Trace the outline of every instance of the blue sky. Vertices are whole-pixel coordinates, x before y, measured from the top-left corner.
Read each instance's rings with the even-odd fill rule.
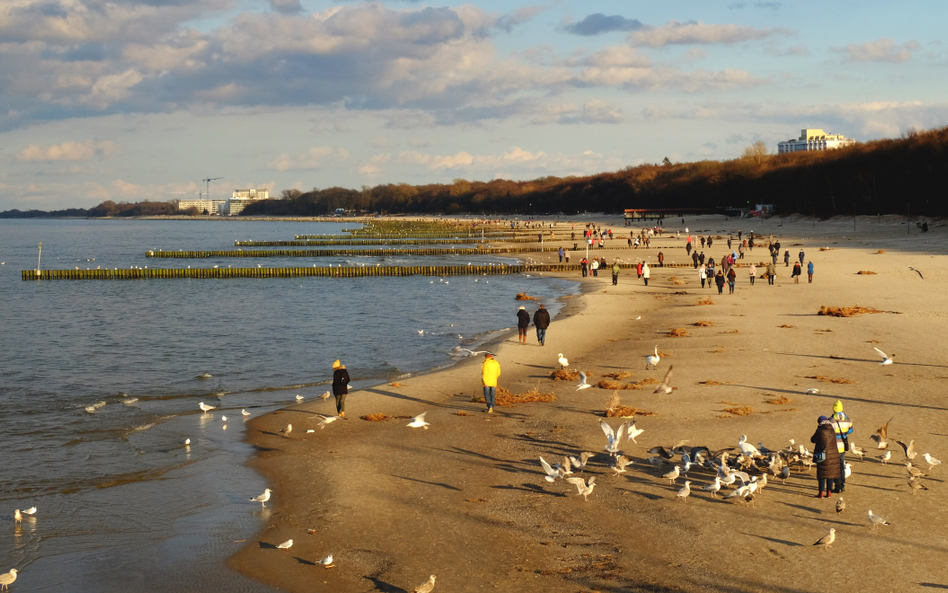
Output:
[[[816,127],[860,140],[895,137],[907,129],[948,125],[948,50],[943,41],[948,5],[937,1],[889,2],[542,1],[436,4],[408,1],[330,3],[318,0],[6,0],[0,8],[0,209],[91,207],[101,202],[185,199],[205,190],[204,177],[223,177],[209,185],[212,197],[226,197],[236,188],[265,187],[272,191],[401,183],[422,183],[591,174],[649,162],[734,158],[759,139],[775,152],[777,141],[797,136],[802,127]]]

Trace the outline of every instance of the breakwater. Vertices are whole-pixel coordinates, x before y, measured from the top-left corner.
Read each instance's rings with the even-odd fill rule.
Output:
[[[517,254],[540,253],[556,253],[559,247],[492,247],[490,248],[443,248],[421,249],[368,249],[362,250],[352,249],[306,250],[246,250],[172,251],[147,251],[146,258],[195,259],[222,257],[318,257],[341,256],[345,257],[358,256],[428,256]],[[628,251],[626,246],[610,247],[592,250],[594,253],[619,250]],[[572,252],[572,257],[582,257],[585,251],[578,249]]]

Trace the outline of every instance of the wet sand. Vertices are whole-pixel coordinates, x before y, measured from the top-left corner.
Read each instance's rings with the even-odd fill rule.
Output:
[[[794,258],[801,248],[817,267],[813,284],[793,284],[781,261],[775,287],[760,279],[751,287],[741,267],[735,295],[700,288],[694,269],[653,268],[648,288],[625,269],[616,288],[607,274],[583,281],[583,296],[574,298],[552,324],[543,348],[532,333],[525,347],[512,335],[494,348],[503,371],[499,384],[518,394],[534,388],[556,394],[558,401],[497,408],[491,416],[470,398],[480,392],[480,358],[465,360],[450,369],[356,392],[347,398],[348,419],[308,434],[318,424],[312,413],[335,413],[331,400],[306,403],[252,420],[247,435],[259,452],[251,463],[275,489],[269,526],[229,561],[232,569],[287,591],[409,591],[437,574],[436,591],[813,591],[831,588],[873,591],[948,587],[944,539],[948,518],[941,505],[946,469],[937,466],[923,482],[931,489],[913,496],[907,486],[903,455],[894,440],[913,440],[920,455],[948,458],[948,408],[941,394],[948,379],[944,350],[948,328],[948,234],[942,225],[923,235],[896,220],[858,219],[856,234],[849,219],[813,223],[805,219],[762,222],[709,217],[688,220],[690,231],[724,237],[740,228],[778,237]],[[772,480],[753,505],[725,502],[699,490],[714,478],[708,470],[692,469],[690,498],[675,500],[684,478],[671,485],[660,476],[669,469],[646,464],[647,448],[683,440],[714,449],[735,446],[741,434],[772,449],[786,447],[791,438],[808,446],[818,415],[827,414],[838,397],[856,425],[852,442],[870,451],[863,462],[848,456],[854,470],[844,495],[848,509],[837,517],[832,500],[815,499],[815,472],[795,472],[785,484]],[[655,395],[650,388],[618,391],[623,404],[656,413],[636,418],[644,433],[622,450],[635,461],[621,477],[612,474],[599,421],[613,391],[596,388],[576,391],[573,383],[549,379],[560,351],[595,383],[607,372],[633,371],[624,384],[662,376],[674,364],[672,395]],[[538,456],[551,461],[583,451],[595,452],[584,475],[597,477],[597,487],[586,503],[570,483],[545,483]],[[604,251],[608,260],[666,253],[666,261],[685,261],[684,239],[655,238],[652,250]],[[888,419],[893,462],[882,466],[868,436]],[[820,306],[858,305],[883,312],[846,318],[817,316]],[[430,430],[407,429],[408,417],[427,410]],[[833,526],[837,541],[828,551],[812,545]],[[662,357],[657,370],[645,370],[645,357],[657,345]],[[869,509],[893,523],[872,530],[866,514]],[[371,412],[404,417],[377,423],[358,419]],[[873,346],[895,356],[895,364],[881,367]],[[756,248],[744,261],[766,261],[767,249]],[[332,552],[336,567],[327,569],[314,563]],[[290,421],[295,427],[290,439],[276,432]],[[750,407],[748,416],[734,416],[726,408]],[[723,239],[709,252],[718,259],[726,247]],[[273,546],[290,538],[296,543],[286,552]],[[671,329],[687,329],[686,337],[669,337]],[[511,320],[518,305],[511,294]],[[695,305],[708,296],[714,305]]]

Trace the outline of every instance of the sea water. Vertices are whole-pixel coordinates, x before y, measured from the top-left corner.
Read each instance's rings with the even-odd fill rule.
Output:
[[[264,586],[226,569],[225,560],[267,523],[275,499],[264,508],[247,500],[268,487],[262,478],[243,464],[254,452],[244,441],[242,408],[254,416],[322,394],[331,380],[331,362],[340,358],[353,378],[353,390],[453,363],[460,347],[475,349],[514,325],[518,291],[541,297],[554,314],[560,308],[556,297],[576,291],[570,282],[535,275],[378,278],[193,279],[110,281],[21,281],[21,270],[35,269],[42,241],[41,269],[157,267],[383,265],[451,265],[511,263],[511,259],[491,256],[389,257],[146,259],[147,250],[232,250],[235,240],[292,240],[295,234],[340,234],[353,224],[267,221],[0,220],[0,433],[4,442],[0,486],[0,573],[15,567],[21,572],[16,586],[33,591],[269,591]],[[13,511],[34,506],[38,513],[16,525]],[[198,402],[218,407],[205,415]]]

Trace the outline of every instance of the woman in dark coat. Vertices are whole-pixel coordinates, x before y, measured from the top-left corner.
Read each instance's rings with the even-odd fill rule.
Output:
[[[834,481],[840,478],[840,460],[835,431],[830,420],[821,415],[818,420],[819,425],[811,440],[814,445],[813,453],[816,457],[821,453],[825,453],[825,459],[817,463],[817,475],[819,492],[815,498],[831,498],[831,489]]]
[[[348,386],[350,378],[345,366],[337,359],[333,364],[333,370],[334,368],[332,387],[336,402],[337,412],[340,417],[345,418],[345,399],[348,392]]]
[[[517,312],[518,322],[518,331],[520,343],[524,346],[526,343],[527,331],[530,324],[530,315],[525,311],[525,307],[520,306]]]
[[[718,270],[714,278],[715,283],[717,286],[719,295],[723,293],[723,289],[725,282],[725,277],[722,271]]]

